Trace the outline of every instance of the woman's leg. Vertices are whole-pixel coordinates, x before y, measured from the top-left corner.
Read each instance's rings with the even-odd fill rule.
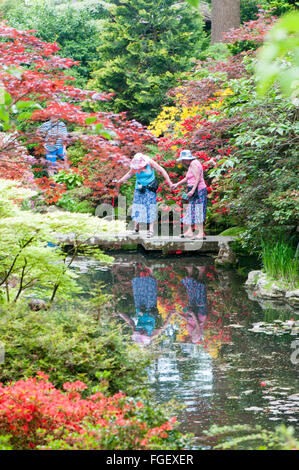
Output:
[[[196,219],[201,222],[196,225],[198,229],[198,233],[196,237],[194,238],[198,239],[202,239],[205,238],[204,228],[203,227],[205,220],[206,216],[207,202],[207,191],[208,190],[204,189],[198,192],[199,202],[198,200]]]
[[[154,225],[158,217],[157,212],[157,196],[155,192],[148,190],[146,190],[147,199],[146,204],[147,212],[148,230],[147,237],[150,238],[154,236]]]
[[[192,226],[190,225],[185,225],[184,223],[184,227],[187,227],[187,230],[183,232],[185,234],[183,235],[189,237],[193,236]]]
[[[193,226],[191,222],[192,222],[192,204],[189,202],[186,214],[185,214],[183,222],[183,236],[186,237],[193,237]]]
[[[205,236],[204,234],[203,227],[203,223],[199,224],[196,225],[196,226],[198,230],[198,234],[195,237],[195,238],[199,238],[200,239],[204,237]]]

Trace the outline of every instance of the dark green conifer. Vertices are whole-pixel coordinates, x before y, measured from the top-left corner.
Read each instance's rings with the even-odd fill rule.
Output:
[[[178,2],[174,0],[112,0],[110,6],[110,18],[104,22],[101,37],[101,45],[98,50],[100,59],[95,68],[93,79],[89,82],[90,87],[116,93],[109,105],[110,110],[112,106],[115,112],[127,111],[129,116],[146,123],[157,115],[163,103],[167,101],[166,92],[176,84],[180,73],[192,68],[192,59],[200,50],[204,35],[202,28],[202,21],[199,13],[185,2]]]

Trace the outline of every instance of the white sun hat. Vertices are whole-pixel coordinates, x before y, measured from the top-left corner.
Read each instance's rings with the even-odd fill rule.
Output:
[[[196,159],[196,157],[192,155],[191,151],[189,150],[184,150],[180,152],[180,157],[176,160],[178,161],[187,160],[191,160]]]

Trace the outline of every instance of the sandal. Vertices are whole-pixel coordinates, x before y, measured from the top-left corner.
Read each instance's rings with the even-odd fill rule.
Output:
[[[183,233],[182,235],[181,233],[181,238],[186,238],[193,239],[194,238],[194,234],[190,235],[187,235],[187,236]]]
[[[150,230],[147,232],[147,238],[152,238],[154,236],[154,232]]]
[[[130,235],[132,236],[140,234],[139,233],[139,229],[136,230],[135,228],[134,230],[130,231],[129,234]]]

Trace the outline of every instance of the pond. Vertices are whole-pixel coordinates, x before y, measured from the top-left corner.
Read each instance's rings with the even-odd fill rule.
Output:
[[[299,431],[298,365],[292,363],[291,356],[293,351],[291,343],[296,339],[295,330],[280,335],[251,331],[254,324],[261,322],[270,325],[280,325],[279,320],[292,323],[296,315],[282,306],[277,309],[261,307],[257,301],[251,300],[243,286],[247,276],[234,270],[227,270],[215,267],[212,258],[204,257],[169,256],[165,257],[146,256],[140,253],[115,254],[115,264],[105,268],[95,261],[78,258],[73,266],[80,274],[80,283],[90,291],[100,282],[104,283],[106,292],[113,296],[113,310],[110,314],[124,324],[125,330],[141,348],[153,348],[157,353],[156,358],[148,372],[149,386],[156,401],[162,403],[174,399],[185,406],[180,415],[181,430],[194,433],[202,445],[209,447],[209,442],[201,433],[212,425],[259,424],[270,429],[280,424],[292,425]]]

